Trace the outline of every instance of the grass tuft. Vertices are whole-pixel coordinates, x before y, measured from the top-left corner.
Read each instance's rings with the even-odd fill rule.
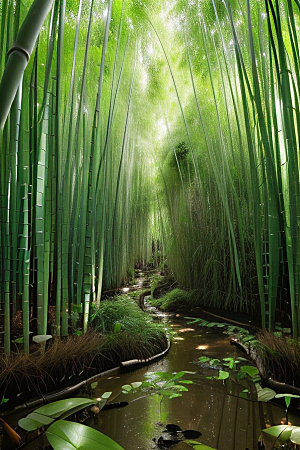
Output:
[[[178,288],[176,288],[159,299],[151,299],[151,304],[156,307],[162,310],[175,311],[182,307],[188,307],[186,308],[194,307],[199,305],[199,299],[196,290],[189,291],[185,291]]]
[[[37,344],[30,355],[26,354],[22,351],[12,353],[10,357],[4,354],[0,355],[0,404],[2,398],[10,400],[1,407],[7,409],[36,397],[41,397],[50,392],[74,385],[103,371],[119,366],[122,361],[133,359],[145,359],[158,353],[165,349],[167,344],[165,333],[165,329],[162,325],[154,323],[152,319],[140,310],[135,301],[126,296],[116,298],[102,302],[100,308],[94,310],[92,317],[92,329],[79,336],[73,335],[66,338],[54,338],[44,353]]]
[[[270,377],[278,381],[292,385],[300,388],[300,342],[288,336],[280,336],[268,331],[264,330],[259,332],[257,336],[260,344],[259,348],[260,356],[264,370],[266,378]]]

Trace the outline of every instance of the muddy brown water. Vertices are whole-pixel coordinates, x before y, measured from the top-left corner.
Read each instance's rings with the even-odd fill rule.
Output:
[[[184,430],[196,430],[202,433],[201,437],[194,440],[218,450],[257,450],[260,431],[266,423],[279,424],[285,412],[281,409],[264,404],[264,415],[262,423],[258,404],[238,397],[238,393],[244,388],[228,381],[206,380],[206,376],[217,375],[217,371],[193,362],[201,356],[207,356],[211,358],[219,358],[245,356],[237,347],[230,345],[228,337],[220,328],[203,328],[190,324],[182,317],[169,317],[169,324],[176,333],[169,352],[163,359],[135,370],[104,379],[99,379],[97,387],[92,391],[93,397],[100,397],[105,391],[112,391],[111,402],[129,402],[128,406],[109,410],[104,410],[85,421],[86,425],[93,427],[112,438],[126,450],[159,450],[158,441],[160,437],[169,438],[164,432],[165,424],[177,424]],[[193,380],[193,384],[187,386],[189,390],[183,393],[182,397],[172,399],[164,398],[160,408],[158,396],[148,396],[140,398],[142,394],[122,394],[122,385],[144,380],[144,374],[151,371],[178,372],[183,370],[195,373],[185,375],[185,379]],[[45,438],[38,440],[27,446],[26,450],[48,449]],[[187,450],[192,448],[182,441],[170,448],[176,450]],[[299,417],[290,416],[293,425],[300,425]],[[77,396],[86,396],[86,391]],[[0,444],[0,449],[5,448]]]
[[[216,380],[206,380],[206,376],[217,375],[217,371],[192,363],[200,356],[206,355],[212,358],[219,358],[245,356],[240,350],[230,344],[227,335],[223,334],[222,329],[207,329],[187,324],[183,318],[171,318],[171,326],[177,333],[170,350],[165,358],[148,366],[132,372],[119,375],[99,382],[95,392],[97,397],[106,391],[113,391],[114,402],[128,401],[129,405],[123,408],[104,411],[85,424],[96,428],[116,441],[126,450],[149,450],[158,449],[157,441],[160,437],[169,438],[163,432],[166,424],[178,424],[183,430],[190,429],[201,431],[202,436],[196,440],[217,450],[257,450],[261,427],[267,422],[274,424],[278,424],[284,413],[281,409],[265,407],[264,422],[260,419],[258,403],[254,403],[238,397],[238,392],[243,388]],[[183,370],[197,373],[187,374],[184,378],[192,380],[194,384],[188,385],[189,391],[183,393],[182,397],[172,399],[164,398],[160,410],[158,396],[150,396],[139,398],[141,394],[121,394],[121,386],[136,381],[143,381],[145,372],[154,371],[178,372]],[[175,450],[181,450],[192,448],[182,441],[171,448]]]

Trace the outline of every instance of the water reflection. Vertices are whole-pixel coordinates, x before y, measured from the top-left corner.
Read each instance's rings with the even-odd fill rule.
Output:
[[[226,384],[216,380],[206,380],[205,376],[212,374],[213,369],[194,364],[193,361],[197,360],[201,353],[213,358],[219,358],[244,356],[235,346],[231,346],[227,338],[220,330],[211,329],[207,332],[197,329],[183,333],[185,337],[173,344],[166,358],[149,366],[134,372],[122,374],[120,378],[101,380],[97,388],[97,398],[105,391],[112,391],[116,402],[129,401],[129,405],[124,408],[104,411],[94,418],[94,423],[88,424],[95,427],[115,440],[127,450],[147,450],[158,449],[157,442],[168,423],[179,425],[183,429],[199,430],[202,434],[198,441],[219,450],[243,450],[247,447],[252,450],[257,449],[257,442],[261,427],[258,405],[238,397],[239,387],[228,380]],[[187,386],[189,391],[183,393],[182,397],[171,399],[165,397],[160,405],[158,396],[148,396],[141,398],[141,393],[126,395],[121,393],[121,386],[136,381],[142,381],[146,372],[153,371],[178,372],[182,370],[194,372],[194,374],[188,374],[183,378],[193,380],[194,384]],[[173,329],[186,330],[184,321],[174,318]],[[173,446],[174,450],[183,450],[189,448],[183,441]]]

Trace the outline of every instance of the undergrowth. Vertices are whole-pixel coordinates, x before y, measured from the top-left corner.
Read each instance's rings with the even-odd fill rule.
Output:
[[[286,383],[300,388],[300,342],[288,336],[283,335],[279,336],[271,332],[263,330],[258,333],[257,337],[260,343],[259,348],[260,357],[265,373],[265,377],[270,377],[278,381]]]
[[[0,409],[8,409],[37,396],[42,396],[55,390],[74,385],[87,378],[108,369],[119,366],[122,361],[133,359],[145,359],[159,353],[167,347],[165,328],[161,325],[154,323],[152,319],[140,310],[135,301],[128,296],[123,296],[100,302],[101,306],[93,311],[90,330],[83,334],[69,336],[65,338],[56,337],[49,341],[46,351],[37,345],[33,346],[29,355],[21,351],[15,351],[9,356],[0,353]]]
[[[156,323],[138,307],[137,303],[128,295],[122,295],[109,300],[102,302],[100,308],[94,311],[91,317],[91,323],[95,330],[107,336],[106,347],[118,352],[121,357],[140,358],[148,357],[166,348],[166,336],[165,325]]]
[[[199,305],[199,301],[198,297],[197,290],[186,291],[176,288],[162,297],[158,299],[150,299],[151,304],[157,308],[162,309],[160,310],[177,311],[181,307],[195,307]]]

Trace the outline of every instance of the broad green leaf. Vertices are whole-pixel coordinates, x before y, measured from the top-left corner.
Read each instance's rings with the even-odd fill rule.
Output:
[[[90,385],[92,389],[94,389],[98,386],[98,382],[94,382]]]
[[[60,400],[47,405],[45,405],[34,411],[40,414],[54,418],[59,418],[64,414],[69,412],[72,413],[75,407],[78,410],[77,408],[81,409],[93,404],[96,404],[98,401],[86,398],[72,398],[70,399]]]
[[[206,356],[202,356],[198,358],[199,362],[204,363],[210,361],[211,358],[210,358]]]
[[[169,399],[170,397],[170,399],[178,397],[181,397],[183,395],[178,393],[172,393],[174,394],[170,395]]]
[[[140,388],[139,387],[144,383],[140,382],[134,382],[132,383],[131,384],[134,389]]]
[[[276,442],[275,441],[279,443],[284,443],[288,441],[290,439],[292,431],[298,427],[283,425],[276,425],[278,426],[274,426],[262,430],[262,433],[272,437],[273,439],[274,437],[274,443]]]
[[[59,420],[51,425],[46,432],[46,435],[50,443],[54,450],[124,450],[120,445],[110,438],[102,433],[94,429],[81,424]]]
[[[112,395],[112,392],[110,391],[106,391],[108,392],[104,392],[101,397],[107,399]]]
[[[245,365],[247,366],[243,366],[239,369],[243,372],[246,373],[251,377],[255,377],[254,376],[259,374],[259,370],[254,366],[253,366]]]
[[[175,385],[171,387],[173,388],[171,389],[173,389],[177,391],[183,392],[187,392],[188,390],[189,389],[184,386],[180,385]]]
[[[223,380],[227,379],[229,377],[229,373],[226,371],[224,371],[220,370],[219,373],[218,379]]]
[[[32,431],[37,429],[45,425],[47,425],[51,424],[54,420],[55,419],[36,413],[37,412],[33,412],[29,414],[24,418],[23,418],[18,421],[18,425],[22,428],[27,431]]]
[[[122,388],[123,391],[128,393],[129,392],[133,391],[132,390],[132,386],[130,385],[123,385]]]
[[[269,388],[263,388],[257,392],[258,398],[259,401],[266,402],[274,398],[276,394],[277,393],[273,390]]]
[[[168,397],[172,398],[173,396],[178,397],[182,396],[182,394],[178,392],[176,392],[169,390],[160,390],[162,391],[158,391],[157,394],[161,396]]]
[[[291,442],[295,443],[296,444],[300,445],[300,427],[295,427],[297,428],[293,429],[290,437]]]

